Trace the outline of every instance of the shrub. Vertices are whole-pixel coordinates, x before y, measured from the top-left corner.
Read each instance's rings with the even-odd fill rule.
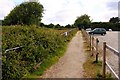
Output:
[[[45,65],[47,63],[50,58],[54,60],[54,56],[56,60],[60,55],[61,55],[63,50],[65,50],[65,47],[68,42],[76,32],[77,31],[74,31],[67,36],[69,37],[64,37],[64,36],[59,34],[62,33],[58,30],[50,29],[46,28],[42,28],[34,26],[3,26],[2,29],[3,30],[2,34],[2,45],[3,51],[2,49],[3,56],[2,60],[3,64],[2,67],[3,75],[3,79],[5,79],[5,80],[14,78],[17,79],[17,78],[19,79],[28,74],[34,71],[34,66],[39,63],[41,62],[45,62]],[[15,47],[19,47],[17,46],[22,46],[22,48],[16,50],[10,51],[9,50],[6,54],[5,51],[7,49],[13,48]],[[44,63],[42,64],[43,66],[44,64]]]

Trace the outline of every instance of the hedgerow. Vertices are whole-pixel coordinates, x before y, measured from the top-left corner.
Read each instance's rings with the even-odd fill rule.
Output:
[[[27,75],[28,74],[32,73],[36,70],[35,66],[39,63],[43,63],[40,66],[44,67],[41,69],[45,68],[43,71],[49,66],[53,64],[54,62],[53,63],[48,60],[50,60],[58,58],[63,54],[66,48],[65,47],[70,40],[76,32],[76,30],[72,31],[66,38],[64,35],[61,35],[61,31],[62,33],[63,31],[51,29],[46,28],[42,28],[34,26],[2,26],[2,74],[3,80],[18,79],[19,79]],[[10,49],[16,47],[18,47],[21,46],[21,48],[14,50],[12,50],[5,52],[5,50]],[[50,62],[52,64],[47,64]],[[41,75],[43,73],[42,71]]]
[[[105,28],[107,30],[112,29],[114,31],[120,31],[120,23],[116,23],[104,22],[93,22],[91,25],[91,27],[92,29],[97,28]]]

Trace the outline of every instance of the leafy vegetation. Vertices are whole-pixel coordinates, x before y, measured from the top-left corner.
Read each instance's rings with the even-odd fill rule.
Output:
[[[40,3],[36,2],[25,2],[15,7],[8,15],[9,16],[6,16],[3,22],[3,25],[18,25],[19,23],[19,25],[23,24],[26,25],[30,25],[34,24],[39,25],[40,23],[43,11],[43,7]]]
[[[43,28],[35,26],[2,26],[2,56],[3,54],[2,61],[3,65],[2,66],[2,71],[3,79],[5,80],[14,79],[12,78],[19,79],[31,73],[34,73],[38,75],[41,75],[44,71],[58,60],[60,56],[62,56],[66,48],[67,43],[69,42],[72,37],[76,32],[76,30],[73,31],[66,37],[63,35],[60,34],[64,32],[67,30],[60,30],[45,28]],[[22,48],[15,50],[8,51],[5,53],[6,48],[7,49],[10,49],[16,47],[20,47],[18,46],[22,46]],[[38,64],[41,63],[38,68],[36,68],[34,67]],[[39,72],[38,74],[36,70],[39,70]]]
[[[97,28],[105,28],[107,30],[112,29],[114,31],[120,31],[120,23],[116,23],[104,22],[93,22],[91,25],[91,27],[92,29]]]
[[[76,28],[76,26],[68,24],[66,26],[62,26],[59,24],[54,25],[54,24],[51,23],[47,25],[43,23],[40,23],[40,27],[41,26],[49,28],[55,28],[53,29],[57,28],[55,29],[67,28]]]
[[[80,28],[85,28],[85,29],[90,26],[91,20],[90,21],[90,16],[86,15],[88,14],[83,14],[85,15],[82,15],[76,19],[74,25]]]
[[[119,17],[113,17],[111,18],[110,18],[109,22],[114,23],[119,23],[120,19]]]

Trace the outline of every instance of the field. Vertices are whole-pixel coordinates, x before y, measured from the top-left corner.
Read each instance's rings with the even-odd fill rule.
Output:
[[[3,79],[20,78],[27,76],[32,73],[33,74],[38,76],[42,75],[45,70],[53,64],[56,63],[59,58],[63,55],[66,49],[66,47],[68,43],[77,31],[78,30],[71,31],[66,38],[63,34],[62,36],[61,33],[62,33],[69,30],[70,29],[62,29],[62,30],[46,28],[42,27],[43,28],[36,26],[3,26],[2,29],[2,63],[3,61],[2,69]],[[16,47],[22,47],[20,48],[15,50],[11,50],[6,52],[7,49],[15,48]]]

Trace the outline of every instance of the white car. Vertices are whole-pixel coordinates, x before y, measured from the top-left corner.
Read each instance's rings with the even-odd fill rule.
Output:
[[[112,29],[109,29],[109,31],[112,31]]]

